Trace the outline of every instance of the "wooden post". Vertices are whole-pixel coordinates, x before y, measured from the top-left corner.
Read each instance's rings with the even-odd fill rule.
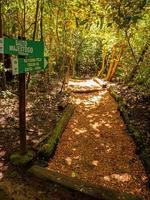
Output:
[[[25,74],[19,74],[19,121],[20,137],[20,152],[22,155],[26,153],[26,110],[25,93]]]
[[[26,147],[26,95],[25,78],[25,73],[21,74],[19,74],[19,122],[20,138],[20,152],[23,156],[25,154],[27,150]],[[18,58],[20,58],[23,56],[18,56]],[[18,37],[18,39],[23,39],[19,37]]]

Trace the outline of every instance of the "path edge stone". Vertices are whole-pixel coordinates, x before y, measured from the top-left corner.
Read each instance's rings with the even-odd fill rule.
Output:
[[[28,174],[36,177],[43,180],[48,181],[54,182],[63,186],[70,189],[80,192],[97,199],[110,200],[142,200],[142,198],[125,192],[122,192],[107,188],[108,187],[99,186],[92,184],[91,184],[88,182],[83,181],[75,177],[75,178],[64,175],[54,171],[52,171],[46,168],[35,165],[28,170]]]

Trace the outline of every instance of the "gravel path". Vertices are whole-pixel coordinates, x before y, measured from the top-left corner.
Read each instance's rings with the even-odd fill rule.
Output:
[[[144,168],[139,158],[136,153],[136,148],[134,142],[128,134],[124,123],[119,113],[117,104],[106,89],[102,89],[100,92],[76,94],[72,94],[72,100],[76,105],[76,109],[62,137],[53,160],[50,159],[48,169],[55,170],[66,175],[79,178],[90,182],[99,185],[139,195],[143,197],[147,200],[150,199],[150,194],[146,186],[147,178]],[[76,87],[75,84],[71,87]]]

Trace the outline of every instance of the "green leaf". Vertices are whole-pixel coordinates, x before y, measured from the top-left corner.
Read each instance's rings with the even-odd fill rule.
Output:
[[[71,177],[75,178],[76,177],[76,173],[73,171],[72,170]]]

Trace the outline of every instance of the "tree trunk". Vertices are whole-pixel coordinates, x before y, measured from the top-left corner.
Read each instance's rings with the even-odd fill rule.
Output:
[[[84,44],[85,39],[86,38],[82,39],[79,45],[75,51],[74,57],[73,61],[74,60],[72,67],[72,77],[75,77],[76,75],[76,67],[78,56],[80,52],[80,50],[82,46],[83,42]]]
[[[35,20],[34,25],[33,35],[32,39],[35,40],[37,27],[38,16],[39,8],[39,0],[37,0],[36,5],[35,19],[34,22]]]
[[[115,46],[113,46],[112,50],[110,63],[108,71],[106,76],[106,80],[109,80],[112,70],[112,69],[114,65],[114,58],[116,50]]]
[[[6,90],[6,79],[4,67],[3,65],[2,70],[0,73],[1,77],[0,76],[1,87],[2,85],[2,90]],[[0,38],[3,38],[3,29],[2,14],[2,1],[0,0]],[[0,54],[0,63],[3,64],[4,62],[4,55],[2,54]]]
[[[24,5],[23,14],[23,25],[22,28],[23,26],[22,33],[22,37],[25,37],[26,25],[26,4],[25,0],[23,0],[23,7]]]
[[[117,67],[124,52],[125,48],[124,44],[123,46],[122,44],[121,50],[117,59],[115,60],[114,65],[109,78],[109,80],[110,82],[115,74]]]
[[[39,6],[39,0],[37,0],[36,5],[36,10],[35,15],[34,26],[33,35],[32,39],[35,40],[37,27],[38,18]],[[27,78],[26,88],[28,89],[28,88],[30,81],[31,76],[30,71]]]
[[[103,51],[103,55],[102,66],[99,72],[98,73],[98,77],[100,77],[103,72],[105,68],[106,54],[106,49],[104,47]]]
[[[126,29],[125,34],[126,38],[131,51],[131,53],[134,59],[136,64],[137,64],[137,59],[134,51],[130,42],[130,39],[127,31]]]
[[[41,5],[40,11],[41,11],[40,25],[41,35],[41,41],[43,41],[43,11],[44,5],[44,1],[42,0]]]
[[[129,76],[128,81],[129,82],[133,80],[138,72],[140,63],[143,62],[144,58],[145,55],[149,47],[148,42],[147,42],[144,47],[138,60],[136,64],[133,68]]]

